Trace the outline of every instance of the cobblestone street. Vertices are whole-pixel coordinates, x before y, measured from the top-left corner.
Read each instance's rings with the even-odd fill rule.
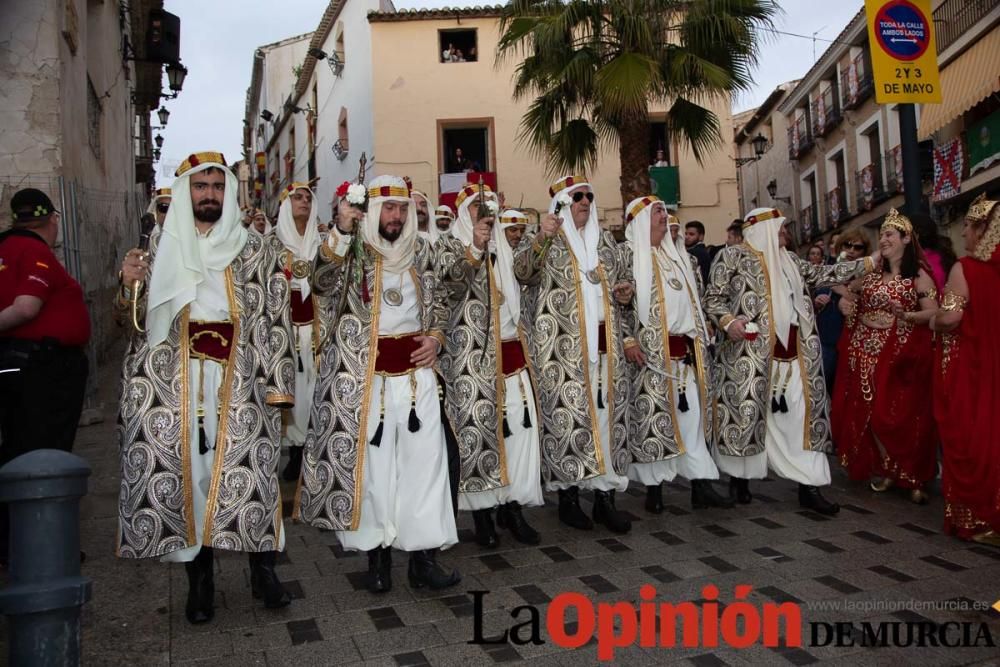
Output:
[[[117,368],[100,371],[105,423],[79,430],[76,451],[93,465],[90,491],[83,504],[82,545],[88,556],[82,572],[93,580],[93,597],[84,610],[84,664],[270,665],[371,664],[398,665],[463,665],[522,660],[553,666],[597,663],[596,641],[572,652],[556,647],[545,628],[545,608],[560,592],[579,591],[595,602],[638,602],[640,585],[652,583],[661,602],[698,600],[706,583],[718,586],[722,603],[732,601],[736,584],[753,585],[749,601],[756,606],[773,601],[802,602],[803,648],[771,650],[756,644],[744,650],[693,648],[618,649],[614,659],[635,664],[687,663],[697,665],[792,664],[923,665],[996,664],[996,648],[881,648],[810,646],[809,622],[915,621],[987,623],[995,640],[1000,638],[1000,615],[993,611],[950,611],[927,608],[926,602],[947,600],[993,602],[1000,598],[1000,550],[962,543],[938,533],[942,509],[939,497],[927,507],[916,507],[900,495],[875,498],[865,485],[851,483],[838,471],[830,496],[844,505],[839,517],[831,520],[798,509],[795,486],[782,480],[754,483],[754,503],[731,510],[691,511],[688,487],[673,482],[665,491],[666,513],[656,518],[642,510],[643,491],[632,489],[618,504],[632,514],[633,532],[619,537],[600,529],[585,534],[558,525],[554,503],[526,514],[544,537],[540,547],[525,547],[504,539],[499,549],[488,553],[471,544],[471,518],[460,516],[461,544],[442,555],[443,564],[459,568],[464,578],[459,587],[438,593],[414,592],[406,584],[406,558],[396,553],[393,592],[378,598],[363,590],[360,574],[367,566],[363,556],[341,550],[334,536],[286,520],[288,542],[278,572],[296,598],[288,608],[269,612],[251,598],[246,557],[226,554],[217,559],[215,621],[204,626],[189,626],[184,617],[187,582],[182,566],[117,560],[113,555],[119,473],[113,423]],[[510,611],[523,604],[535,605],[541,613],[541,645],[472,645],[474,590],[485,590],[483,636],[492,637],[527,617],[511,618]],[[924,608],[874,607],[877,601],[924,603]],[[809,603],[846,603],[842,609],[809,609]],[[293,488],[282,488],[289,514]]]

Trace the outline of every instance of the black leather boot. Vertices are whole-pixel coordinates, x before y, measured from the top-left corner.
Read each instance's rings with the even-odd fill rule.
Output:
[[[653,514],[661,514],[664,510],[662,495],[662,484],[647,485],[646,489],[645,510]]]
[[[194,560],[185,563],[189,584],[189,591],[185,609],[185,614],[188,621],[193,624],[201,624],[211,621],[214,616],[214,556],[212,548],[203,546]]]
[[[716,492],[711,480],[703,479],[691,480],[692,496],[692,507],[695,509],[702,509],[714,507],[718,508],[729,509],[734,506],[733,500]]]
[[[408,569],[408,579],[411,587],[415,589],[427,587],[433,590],[438,590],[452,586],[462,581],[458,570],[453,570],[450,574],[445,572],[436,562],[436,550],[423,550],[411,552]]]
[[[579,504],[579,488],[574,486],[558,492],[559,501],[558,514],[561,522],[571,527],[582,530],[591,530],[593,527],[593,523],[589,517],[584,513]]]
[[[595,500],[593,510],[593,518],[594,522],[604,524],[607,528],[613,532],[622,534],[630,532],[631,526],[631,522],[615,507],[615,490],[604,491],[594,490]]]
[[[500,542],[494,526],[491,509],[484,509],[482,510],[476,510],[472,512],[475,530],[475,540],[481,547],[488,548],[496,548]]]
[[[284,607],[290,604],[291,596],[283,587],[275,571],[276,551],[266,551],[264,552],[250,552],[248,556],[250,567],[252,594],[255,599],[263,599],[266,608],[273,609]]]
[[[289,446],[289,459],[282,473],[282,478],[286,481],[296,481],[300,478],[303,453],[304,446]]]
[[[368,560],[368,571],[365,581],[366,589],[372,593],[383,593],[391,591],[392,587],[391,574],[391,547],[378,547],[367,552]]]
[[[812,510],[822,515],[831,516],[838,514],[840,509],[839,504],[828,501],[821,495],[820,491],[817,487],[808,485],[799,484],[799,503],[801,507]]]
[[[513,536],[518,542],[529,545],[536,545],[540,543],[540,536],[538,532],[527,523],[523,516],[519,502],[513,501],[500,506],[497,515],[497,525],[501,528],[509,530]]]
[[[749,486],[749,480],[730,476],[730,486],[729,491],[730,497],[740,504],[749,504],[753,498]]]

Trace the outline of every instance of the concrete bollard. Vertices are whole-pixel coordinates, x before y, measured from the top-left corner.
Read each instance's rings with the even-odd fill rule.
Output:
[[[8,587],[0,591],[0,610],[8,619],[8,664],[22,666],[80,665],[80,614],[82,605],[91,598],[91,581],[80,574],[80,545],[79,502],[87,491],[87,480],[92,470],[83,458],[61,450],[43,449],[23,454],[0,469],[0,501],[8,503],[10,515],[10,581]]]

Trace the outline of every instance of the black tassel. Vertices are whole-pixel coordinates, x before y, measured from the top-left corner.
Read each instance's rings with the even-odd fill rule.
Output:
[[[788,407],[784,393],[781,394],[779,401],[779,408],[780,412],[784,413],[788,413]]]
[[[507,417],[505,412],[502,421],[502,430],[504,438],[508,438],[512,436],[512,432],[509,425]]]
[[[299,352],[297,356],[298,356],[298,372],[304,372],[304,366],[303,364],[301,352]]]
[[[523,415],[522,426],[525,428],[531,428],[532,424],[527,404],[526,401],[523,405]]]
[[[604,409],[605,407],[602,396],[602,384],[603,383],[599,382],[597,398],[597,409]]]
[[[683,412],[687,412],[689,410],[689,406],[686,395],[686,391],[681,391],[679,395],[678,403],[678,407],[679,411]]]
[[[199,418],[199,426],[198,430],[199,434],[199,454],[203,455],[207,454],[208,450],[207,439],[207,435],[204,429],[203,418]]]
[[[383,427],[384,419],[380,417],[380,421],[379,422],[375,433],[370,441],[370,445],[377,447],[381,446],[380,445],[383,433]]]
[[[771,407],[772,413],[776,413],[780,411],[780,406],[777,400],[774,396],[772,396]]]
[[[417,416],[414,403],[411,403],[411,408],[409,412],[408,426],[408,430],[412,433],[418,432],[421,427],[421,422]]]

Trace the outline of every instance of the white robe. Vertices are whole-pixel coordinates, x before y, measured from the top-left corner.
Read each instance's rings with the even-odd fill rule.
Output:
[[[406,551],[451,547],[458,541],[451,497],[445,435],[442,423],[436,372],[431,368],[420,368],[414,374],[417,382],[416,411],[422,427],[413,434],[407,429],[411,401],[410,374],[384,377],[378,374],[373,375],[365,441],[370,442],[377,429],[380,415],[379,404],[384,385],[385,401],[383,432],[379,447],[368,444],[364,460],[363,492],[359,528],[354,531],[337,531],[338,538],[345,549],[368,551],[377,547],[393,547]],[[379,336],[388,336],[421,331],[420,310],[416,288],[411,273],[396,274],[384,272],[381,290],[401,289],[403,299],[399,307],[386,304],[381,294],[373,296],[380,299]]]

